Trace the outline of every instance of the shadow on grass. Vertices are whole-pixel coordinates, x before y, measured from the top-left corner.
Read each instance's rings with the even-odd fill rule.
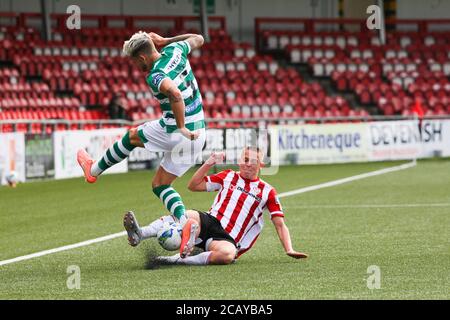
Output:
[[[154,246],[158,246],[154,242],[150,241],[146,241],[140,245],[140,252],[142,253],[144,260],[144,268],[147,270],[151,270],[171,268],[180,267],[186,267],[183,265],[177,265],[171,264],[160,260],[156,257],[168,255],[170,256],[178,253],[175,251],[163,251],[163,253]],[[195,255],[204,251],[195,247],[191,255]]]

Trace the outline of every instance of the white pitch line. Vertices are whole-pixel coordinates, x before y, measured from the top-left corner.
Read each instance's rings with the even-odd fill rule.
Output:
[[[277,196],[281,197],[286,197],[290,196],[304,193],[321,189],[335,186],[367,178],[384,174],[398,171],[407,169],[416,166],[416,161],[414,161],[409,163],[387,168],[374,171],[353,176],[324,183],[307,187],[302,188],[295,190],[281,193]]]
[[[14,258],[8,260],[0,261],[0,266],[1,266],[17,262],[31,259],[47,255],[72,249],[90,245],[96,243],[106,241],[126,235],[126,231],[125,231],[105,236],[89,240],[77,243],[56,248],[42,251],[35,253],[27,255]]]
[[[287,206],[283,206],[283,208],[307,209],[321,209],[344,208],[407,208],[430,207],[450,207],[450,203],[422,203],[418,204],[371,204],[349,205],[313,205]]]
[[[407,169],[416,166],[416,161],[413,162],[383,169],[370,172],[349,177],[328,182],[312,186],[302,188],[278,194],[279,198],[300,194],[325,188],[339,185],[358,180],[388,173]],[[73,249],[86,246],[93,244],[102,242],[117,238],[126,235],[125,231],[117,233],[77,243],[43,251],[6,260],[0,261],[0,266],[6,265],[39,257]]]

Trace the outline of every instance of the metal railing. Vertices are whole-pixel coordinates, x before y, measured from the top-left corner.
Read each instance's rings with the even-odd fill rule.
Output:
[[[83,14],[83,20],[86,25],[91,25],[97,28],[137,29],[141,28],[145,28],[142,23],[158,24],[160,22],[166,23],[167,22],[172,23],[172,27],[178,30],[187,29],[189,23],[195,22],[200,23],[200,16],[177,16],[167,15],[163,16],[153,15],[118,15],[110,14],[106,15],[92,14]],[[22,28],[39,25],[42,18],[42,14],[38,12],[26,12],[22,13],[10,12],[0,12],[0,18],[8,19],[11,21],[10,25]],[[57,31],[67,32],[66,21],[69,14],[59,13],[51,13],[50,19],[53,26]],[[211,16],[207,19],[214,27],[225,30],[226,28],[226,20],[224,16]],[[120,25],[120,27],[114,25]]]
[[[282,125],[287,124],[324,123],[347,122],[389,121],[404,120],[412,120],[417,118],[414,116],[381,116],[376,115],[372,116],[326,117],[321,118],[313,117],[265,117],[238,119],[229,118],[223,119],[209,118],[205,119],[207,124],[213,124],[214,127],[225,127],[230,123],[242,127],[254,127],[256,123],[258,127],[265,128],[269,125],[276,124]],[[155,121],[155,119],[144,119],[133,121],[104,119],[106,120],[76,120],[54,119],[32,120],[20,120],[0,120],[0,132],[4,131],[4,126],[12,126],[12,132],[16,131],[19,125],[26,125],[29,132],[36,128],[36,124],[41,125],[41,130],[49,126],[53,130],[62,130],[61,125],[65,126],[64,130],[83,130],[82,126],[89,125],[94,125],[94,129],[100,129],[113,126],[118,127],[134,127],[149,121]],[[448,115],[436,115],[423,117],[429,120],[436,119],[450,119],[450,114]]]

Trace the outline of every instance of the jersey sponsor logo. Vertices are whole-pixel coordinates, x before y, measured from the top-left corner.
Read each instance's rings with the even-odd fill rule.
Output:
[[[250,192],[245,190],[245,189],[240,186],[231,184],[229,188],[232,191],[237,190],[244,193],[253,198],[257,201],[261,203],[262,199],[259,195],[261,193],[261,189],[260,189],[257,187],[252,188],[250,191]]]
[[[165,77],[164,73],[155,73],[152,78],[152,83],[155,87],[159,87],[160,82],[165,78]]]
[[[174,51],[174,53],[171,59],[164,69],[165,72],[168,73],[174,69],[175,69],[178,64],[179,64],[181,60],[182,52],[179,48],[175,48]]]
[[[189,113],[193,111],[201,104],[201,100],[197,98],[198,99],[196,99],[190,104],[185,107],[185,113]]]

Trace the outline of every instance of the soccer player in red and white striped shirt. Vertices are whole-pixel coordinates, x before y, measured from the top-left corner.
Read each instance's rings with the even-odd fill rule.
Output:
[[[252,247],[256,241],[264,225],[263,212],[267,209],[285,251],[288,256],[298,259],[307,257],[307,254],[295,251],[292,246],[289,231],[284,222],[284,214],[275,190],[271,185],[262,180],[258,176],[260,169],[263,165],[262,154],[257,148],[248,147],[243,150],[239,165],[239,173],[232,170],[226,170],[214,175],[207,175],[212,166],[223,161],[223,153],[213,154],[195,174],[190,181],[188,187],[192,191],[219,191],[208,214],[192,210],[186,211],[189,218],[183,229],[183,238],[179,254],[171,257],[158,257],[162,261],[170,263],[199,265],[210,264],[229,264]],[[206,251],[194,256],[182,257],[188,255],[195,245],[204,249]],[[190,233],[192,229],[195,233],[194,238]]]

